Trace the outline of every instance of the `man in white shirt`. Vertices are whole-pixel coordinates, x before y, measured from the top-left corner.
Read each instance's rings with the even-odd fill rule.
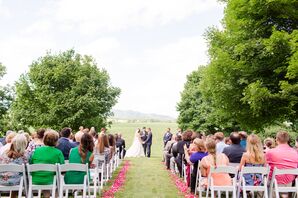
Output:
[[[225,147],[229,146],[225,144],[224,140],[225,136],[224,135],[222,132],[218,132],[214,134],[215,139],[216,143],[216,152],[218,153],[222,153]]]

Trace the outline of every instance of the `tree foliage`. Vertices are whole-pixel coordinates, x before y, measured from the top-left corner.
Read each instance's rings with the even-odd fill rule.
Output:
[[[223,21],[224,30],[219,30],[215,28],[210,28],[206,34],[209,44],[209,49],[210,63],[206,68],[200,82],[196,86],[198,90],[202,95],[202,99],[208,101],[212,110],[212,114],[217,116],[217,120],[223,120],[238,125],[243,129],[250,130],[260,130],[267,126],[279,121],[289,120],[293,122],[298,118],[298,16],[297,8],[298,6],[298,1],[286,0],[282,1],[272,0],[228,0],[225,10],[225,15]]]
[[[11,110],[10,116],[13,121],[14,126],[18,128],[23,127],[50,127],[56,129],[60,129],[67,126],[73,128],[77,128],[81,125],[87,126],[102,127],[107,124],[107,118],[111,113],[111,109],[116,103],[121,90],[110,85],[110,79],[108,73],[102,69],[98,69],[97,65],[92,57],[79,55],[73,49],[56,55],[49,53],[35,61],[31,64],[29,72],[23,75],[16,84],[16,97]]]

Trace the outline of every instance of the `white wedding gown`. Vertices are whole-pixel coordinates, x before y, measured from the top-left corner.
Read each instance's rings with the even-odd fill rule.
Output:
[[[142,157],[146,156],[144,154],[144,150],[142,144],[140,140],[140,136],[138,132],[136,132],[135,135],[133,142],[129,149],[127,151],[125,157]]]

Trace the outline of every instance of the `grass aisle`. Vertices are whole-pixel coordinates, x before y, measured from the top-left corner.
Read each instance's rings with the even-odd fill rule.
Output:
[[[161,161],[161,157],[154,157],[150,158],[130,158],[131,166],[126,176],[126,181],[122,190],[115,194],[116,198],[128,197],[131,198],[142,198],[140,197],[149,198],[164,198],[183,197],[178,195],[178,191],[176,187],[170,179],[168,172],[164,168],[160,161]]]

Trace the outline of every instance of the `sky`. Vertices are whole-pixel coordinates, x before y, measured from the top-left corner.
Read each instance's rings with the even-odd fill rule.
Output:
[[[103,68],[107,70],[111,78],[111,85],[121,88],[121,94],[115,109],[124,110],[129,110],[166,115],[174,117],[178,115],[176,108],[188,74],[200,66],[208,63],[207,44],[204,35],[208,27],[216,27],[221,28],[221,21],[223,17],[224,5],[214,0],[107,0],[45,0],[41,1],[31,0],[0,0],[0,61],[7,69],[7,73],[1,81],[2,85],[9,84],[13,85],[19,78],[21,74],[29,71],[29,65],[35,60],[44,55],[49,51],[56,53],[70,49],[75,49],[78,53],[90,55],[95,58],[99,68]]]

